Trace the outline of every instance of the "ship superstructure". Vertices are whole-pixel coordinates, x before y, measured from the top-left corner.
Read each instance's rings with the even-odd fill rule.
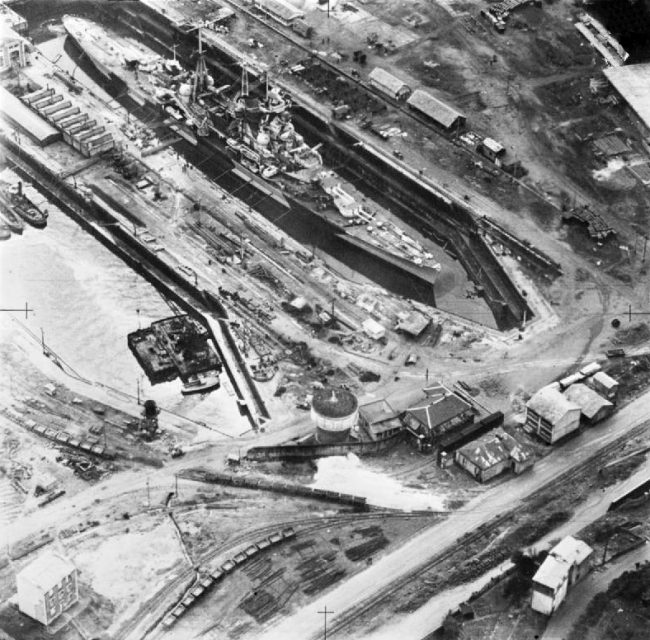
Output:
[[[205,66],[201,26],[197,27],[198,50],[195,69],[187,70],[175,59],[165,59],[131,38],[122,37],[92,21],[67,15],[62,21],[68,33],[105,77],[119,80],[138,102],[147,101],[157,105],[165,115],[168,126],[195,145],[201,137],[210,137],[235,166],[235,172],[246,176],[247,181],[264,191],[271,188],[285,201],[295,200],[335,228],[342,238],[352,237],[354,246],[361,251],[370,244],[374,258],[384,258],[398,269],[410,264],[420,277],[433,284],[440,269],[439,263],[420,243],[405,233],[377,203],[361,204],[362,196],[342,178],[324,166],[318,145],[311,147],[295,128],[291,114],[292,99],[288,92],[270,85],[268,74],[262,74],[262,86],[251,92],[246,67],[242,67],[240,86],[217,85]]]

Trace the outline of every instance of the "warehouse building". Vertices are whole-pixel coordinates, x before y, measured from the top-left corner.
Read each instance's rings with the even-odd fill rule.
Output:
[[[502,429],[499,428],[458,449],[455,453],[455,460],[457,464],[467,471],[480,482],[484,482],[506,471],[511,470],[517,475],[534,465],[534,452],[531,447],[521,443]]]
[[[297,20],[305,17],[304,12],[299,10],[289,2],[285,0],[253,0],[253,6],[258,9],[284,26],[289,26]]]
[[[410,108],[418,112],[437,125],[447,131],[456,131],[461,129],[464,125],[466,121],[466,116],[441,100],[420,89],[416,89],[408,99],[407,102]]]
[[[577,383],[572,385],[564,392],[564,396],[570,401],[576,404],[580,407],[582,417],[588,424],[594,424],[604,419],[612,413],[614,406],[612,403],[601,396],[595,391],[582,383]]]
[[[410,96],[412,92],[411,88],[398,78],[380,67],[375,67],[369,75],[369,83],[374,87],[378,89],[393,99],[404,100]]]
[[[531,605],[534,610],[550,616],[560,605],[571,588],[588,573],[591,567],[591,558],[593,550],[583,541],[567,536],[553,548],[536,573],[533,578],[533,587]]]
[[[610,83],[628,107],[628,112],[632,120],[639,129],[644,137],[650,137],[650,62],[632,65],[611,67],[604,69],[604,74]]]
[[[544,441],[551,444],[579,428],[581,412],[580,407],[566,398],[560,391],[557,385],[549,385],[541,389],[531,397],[526,406],[526,413],[525,428],[529,431],[536,434]]]
[[[18,604],[20,611],[45,625],[49,625],[60,615],[78,601],[77,571],[75,566],[67,559],[57,554],[49,552],[42,555],[19,572],[16,577],[18,597]]]

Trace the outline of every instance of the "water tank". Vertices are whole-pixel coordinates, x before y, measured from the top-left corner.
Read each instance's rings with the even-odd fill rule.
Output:
[[[314,393],[311,410],[311,416],[316,428],[316,437],[319,443],[324,444],[343,442],[347,440],[351,429],[356,425],[358,417],[358,402],[354,394],[344,389],[338,388],[323,388]]]

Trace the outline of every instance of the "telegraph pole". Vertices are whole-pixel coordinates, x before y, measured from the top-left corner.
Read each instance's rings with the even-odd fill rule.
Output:
[[[326,604],[323,610],[318,612],[318,613],[323,615],[324,619],[324,637],[323,635],[324,640],[327,640],[327,616],[334,613],[333,611],[328,610]]]

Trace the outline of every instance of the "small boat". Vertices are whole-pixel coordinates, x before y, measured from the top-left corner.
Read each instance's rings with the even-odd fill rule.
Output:
[[[8,240],[11,236],[11,232],[9,228],[9,227],[4,224],[0,224],[0,241]]]
[[[47,226],[47,214],[33,206],[25,207],[18,205],[14,207],[15,212],[27,223],[36,228],[42,229]]]
[[[47,224],[48,213],[37,206],[23,193],[22,182],[19,181],[17,187],[12,187],[5,192],[5,196],[8,196],[10,208],[27,223],[36,228],[45,228]]]
[[[11,232],[19,234],[23,233],[25,226],[23,222],[16,214],[12,209],[7,207],[3,207],[0,211],[0,222],[4,223],[5,226],[8,227]]]
[[[217,371],[208,371],[189,376],[187,380],[185,381],[181,390],[182,395],[188,395],[198,393],[205,393],[217,389],[220,385],[220,377]]]

